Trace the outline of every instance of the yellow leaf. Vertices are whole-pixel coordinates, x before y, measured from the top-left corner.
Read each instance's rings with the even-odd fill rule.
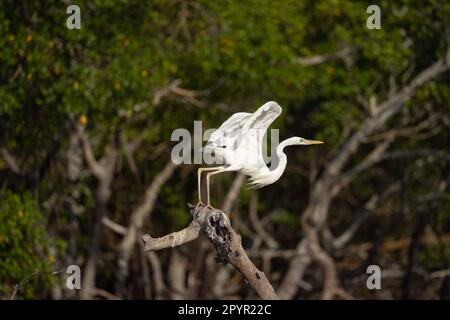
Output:
[[[87,125],[88,121],[88,117],[85,115],[81,115],[79,119],[79,122],[83,125]]]

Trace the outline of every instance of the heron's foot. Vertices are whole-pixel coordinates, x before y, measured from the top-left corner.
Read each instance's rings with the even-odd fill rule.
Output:
[[[213,209],[215,208],[210,205],[212,204],[208,204],[207,203],[206,208]]]
[[[206,207],[206,205],[200,201],[199,201],[197,205],[196,204],[196,208],[201,207]]]

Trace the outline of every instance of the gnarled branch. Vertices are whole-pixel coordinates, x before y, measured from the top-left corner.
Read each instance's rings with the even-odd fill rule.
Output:
[[[178,246],[196,239],[200,234],[200,232],[204,232],[213,244],[217,252],[217,261],[225,264],[229,263],[235,267],[247,280],[261,298],[269,300],[278,299],[278,297],[264,273],[259,270],[249,258],[242,246],[241,242],[241,238],[232,228],[229,218],[223,211],[218,209],[200,206],[196,207],[189,205],[193,220],[188,227],[180,231],[158,238],[153,238],[149,235],[144,235],[143,239],[146,251],[156,250],[160,250],[165,248]]]

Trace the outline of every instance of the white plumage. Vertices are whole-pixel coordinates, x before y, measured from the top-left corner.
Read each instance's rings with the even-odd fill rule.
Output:
[[[281,114],[282,109],[277,102],[269,101],[252,113],[239,112],[234,114],[228,119],[216,130],[211,135],[206,145],[203,149],[204,156],[209,156],[213,155],[214,159],[222,165],[217,167],[207,168],[199,168],[198,175],[199,201],[201,204],[201,173],[204,171],[212,171],[207,174],[207,202],[210,206],[209,184],[211,176],[221,172],[233,171],[237,171],[249,176],[250,184],[253,188],[259,188],[273,183],[279,179],[284,172],[287,162],[287,158],[283,150],[286,146],[293,145],[306,145],[323,143],[321,141],[309,140],[298,137],[292,137],[280,143],[276,149],[277,165],[274,169],[269,169],[266,164],[263,157],[263,139],[267,130],[274,120]]]

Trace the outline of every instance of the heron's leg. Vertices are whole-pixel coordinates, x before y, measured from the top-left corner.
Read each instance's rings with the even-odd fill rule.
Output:
[[[207,205],[210,206],[211,206],[210,199],[210,178],[214,175],[225,171],[227,171],[222,168],[216,171],[212,172],[211,172],[207,174],[206,182],[207,188]]]
[[[198,192],[199,204],[202,203],[201,198],[201,176],[202,172],[207,171],[216,170],[222,167],[213,167],[209,168],[209,167],[207,168],[199,168],[198,171]]]

